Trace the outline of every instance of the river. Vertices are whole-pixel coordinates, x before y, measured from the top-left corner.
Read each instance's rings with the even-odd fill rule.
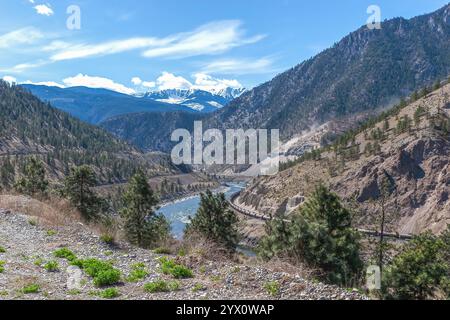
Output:
[[[161,207],[158,213],[162,214],[168,219],[171,224],[172,229],[172,233],[175,238],[180,239],[183,237],[185,227],[190,222],[190,217],[194,217],[199,207],[200,203],[200,196],[198,195],[173,202],[165,205]],[[215,191],[218,192],[224,192],[227,198],[230,199],[232,195],[238,192],[243,189],[243,185],[234,184],[230,184]]]

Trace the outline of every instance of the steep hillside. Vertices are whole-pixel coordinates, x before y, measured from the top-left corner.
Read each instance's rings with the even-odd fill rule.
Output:
[[[279,129],[283,139],[288,139],[313,126],[320,125],[330,120],[390,106],[404,96],[426,85],[431,85],[437,80],[443,80],[450,72],[450,4],[433,13],[408,20],[399,18],[383,22],[381,30],[370,30],[365,26],[347,36],[331,48],[306,61],[268,82],[245,93],[210,118],[209,127],[234,128],[238,127]]]
[[[125,140],[146,151],[159,151],[169,153],[174,145],[170,140],[172,132],[177,129],[186,129],[193,132],[194,122],[205,118],[205,114],[180,112],[170,112],[166,113],[143,113],[129,114],[112,118],[105,121],[99,125],[118,137]]]
[[[391,218],[388,228],[395,232],[416,234],[428,230],[438,233],[445,230],[450,221],[450,83],[418,100],[413,98],[409,105],[403,103],[394,109],[364,126],[357,132],[350,132],[331,148],[326,148],[306,155],[296,162],[284,166],[284,170],[275,176],[255,179],[239,198],[237,203],[266,214],[289,214],[300,204],[302,197],[307,197],[317,183],[324,183],[358,209],[359,214],[355,217],[359,226],[370,228],[374,226],[382,188],[383,181],[389,181],[390,189],[386,202]]]
[[[114,116],[137,112],[150,112],[193,111],[188,107],[181,105],[166,103],[149,99],[144,99],[104,89],[95,89],[83,87],[60,88],[56,87],[29,85],[22,85],[43,101],[48,102],[53,106],[67,112],[76,117],[84,121],[95,124]]]
[[[11,86],[0,80],[0,160],[2,165],[1,176],[1,184],[8,187],[14,179],[14,174],[18,173],[23,164],[26,157],[34,155],[45,161],[49,175],[53,178],[59,178],[68,172],[70,167],[74,165],[88,164],[94,166],[102,182],[106,183],[126,180],[138,167],[145,167],[149,173],[164,173],[178,170],[172,167],[167,157],[157,154],[145,155],[133,147],[117,139],[102,129],[84,123],[44,103],[20,86]]]

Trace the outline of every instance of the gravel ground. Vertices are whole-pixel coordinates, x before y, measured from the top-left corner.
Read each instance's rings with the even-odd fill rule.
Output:
[[[158,260],[163,256],[150,251],[132,247],[124,243],[120,243],[114,247],[105,244],[93,233],[80,223],[74,223],[63,228],[49,229],[37,223],[30,217],[0,209],[0,246],[6,250],[0,254],[0,261],[4,261],[4,271],[0,273],[0,299],[55,300],[74,300],[99,299],[98,292],[102,290],[95,287],[89,277],[84,274],[78,283],[80,290],[68,290],[68,278],[72,279],[67,270],[69,264],[66,260],[54,258],[54,251],[60,248],[66,247],[73,251],[79,258],[95,258],[110,262],[121,271],[123,280],[128,276],[134,263],[144,263],[149,275],[140,282],[130,283],[125,280],[115,288],[121,293],[117,299],[146,300],[193,300],[234,299],[241,300],[254,299],[258,300],[281,299],[299,300],[338,299],[367,299],[355,290],[346,290],[316,282],[308,281],[295,274],[271,271],[268,267],[252,263],[248,265],[227,262],[209,261],[195,256],[183,257],[168,256],[192,268],[195,276],[191,279],[179,280],[180,287],[177,291],[162,293],[146,293],[143,288],[146,283],[158,280],[174,281],[170,276],[162,274]],[[49,272],[42,266],[49,261],[58,261],[59,271]],[[25,294],[22,289],[29,284],[38,284],[40,288],[38,293]],[[268,283],[277,284],[272,296],[266,288]]]

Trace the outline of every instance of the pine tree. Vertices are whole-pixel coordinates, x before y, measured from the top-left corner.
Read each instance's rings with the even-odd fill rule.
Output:
[[[200,206],[195,217],[192,220],[190,225],[186,229],[186,235],[198,234],[209,240],[221,245],[229,249],[235,249],[238,243],[238,236],[237,225],[238,219],[235,213],[230,208],[224,194],[222,193],[215,195],[209,190],[201,194],[201,199]]]
[[[127,238],[129,242],[140,247],[147,248],[158,244],[168,238],[170,231],[170,225],[164,216],[155,214],[155,210],[159,201],[157,197],[149,185],[143,172],[139,171],[130,181],[128,188],[123,197],[124,208],[121,211],[121,215],[124,221],[124,227]]]
[[[8,189],[11,187],[14,182],[15,174],[15,169],[10,160],[8,155],[3,162],[0,168],[0,173],[1,187]]]
[[[24,172],[24,176],[16,182],[15,187],[19,192],[32,196],[38,195],[42,195],[46,194],[49,182],[46,179],[45,169],[42,161],[41,161],[33,157],[28,159],[25,165]]]
[[[82,214],[87,221],[98,218],[104,202],[93,192],[91,188],[95,187],[97,183],[97,180],[94,172],[92,168],[88,166],[79,166],[81,167],[72,168],[70,174],[65,178],[63,194],[69,199],[73,206],[77,208]]]
[[[351,212],[342,205],[338,196],[323,186],[319,186],[311,196],[300,209],[299,213],[294,216],[291,223],[286,225],[277,220],[270,221],[268,228],[271,232],[262,239],[260,248],[264,254],[259,254],[268,257],[282,255],[301,260],[316,268],[320,268],[324,273],[327,280],[333,283],[350,285],[353,280],[358,277],[362,268],[362,262],[360,258],[360,245],[358,233],[351,228]]]

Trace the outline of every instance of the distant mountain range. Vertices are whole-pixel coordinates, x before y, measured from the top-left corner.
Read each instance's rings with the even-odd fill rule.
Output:
[[[235,89],[229,87],[221,90],[212,92],[195,89],[186,90],[180,89],[170,89],[146,93],[143,98],[166,103],[185,106],[199,112],[213,112],[226,106],[229,102],[238,97],[246,90],[242,88]]]
[[[108,118],[129,113],[144,112],[164,112],[181,111],[192,112],[190,108],[180,105],[165,103],[148,99],[144,99],[104,89],[98,89],[83,87],[76,87],[64,88],[24,84],[23,87],[42,100],[61,110],[65,111],[78,118],[86,122],[93,124],[97,124]]]
[[[67,112],[76,117],[86,122],[93,124],[97,124],[110,118],[131,113],[150,112],[162,113],[169,112],[211,112],[216,111],[226,105],[233,99],[242,93],[244,89],[236,89],[228,88],[214,93],[201,90],[166,90],[149,93],[139,96],[132,96],[105,89],[98,89],[83,87],[76,87],[64,88],[39,85],[23,84],[22,86],[39,98],[57,108]]]
[[[261,128],[280,129],[281,138],[286,141],[305,131],[333,120],[347,121],[350,128],[352,120],[357,122],[367,114],[378,113],[411,93],[437,81],[447,78],[450,73],[450,4],[435,12],[407,20],[402,18],[398,18],[383,22],[381,30],[370,30],[365,26],[345,37],[331,48],[279,75],[271,81],[243,93],[223,108],[203,118],[204,128]],[[129,115],[124,117],[117,117],[113,120],[103,124],[105,128],[146,150],[152,150],[159,146],[148,136],[143,139],[143,128],[154,128],[155,120],[150,116]],[[169,123],[184,123],[188,128],[187,121],[193,120],[183,114],[176,114],[177,121]]]

